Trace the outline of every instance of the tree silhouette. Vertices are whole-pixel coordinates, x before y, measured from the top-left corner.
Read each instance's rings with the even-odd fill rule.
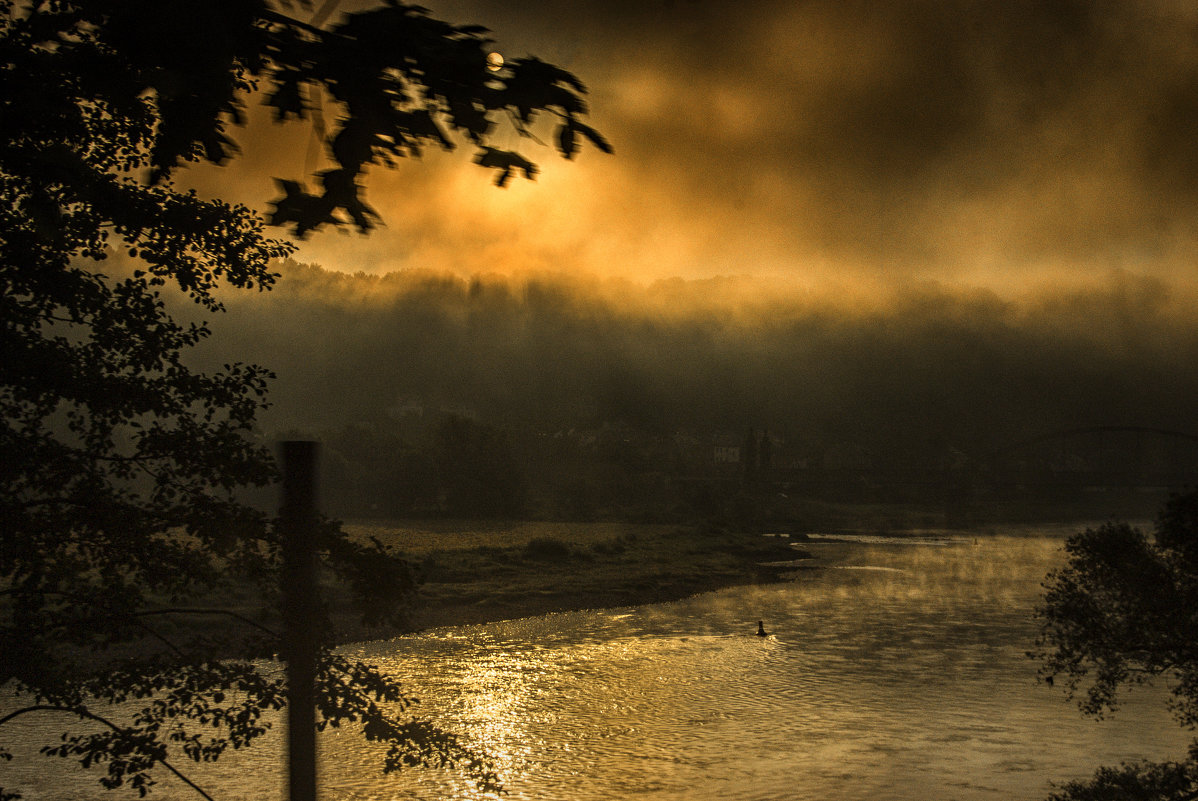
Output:
[[[256,660],[278,651],[268,610],[274,607],[281,546],[275,521],[239,502],[237,489],[273,481],[274,459],[252,436],[255,415],[264,407],[269,370],[240,363],[206,374],[189,368],[186,353],[209,334],[206,324],[179,324],[166,313],[162,293],[179,290],[208,312],[219,312],[218,285],[266,291],[272,284],[271,261],[293,252],[289,242],[269,238],[253,210],[184,191],[172,183],[176,170],[189,162],[225,163],[237,152],[229,127],[244,123],[244,105],[256,89],[274,109],[276,121],[309,116],[319,88],[338,119],[325,139],[337,166],[316,176],[318,192],[286,179],[270,220],[300,236],[331,223],[369,230],[375,219],[360,182],[364,167],[463,140],[477,147],[476,163],[497,170],[501,187],[517,170],[531,179],[537,168],[521,156],[487,144],[498,119],[525,133],[538,112],[559,118],[558,150],[570,159],[581,135],[609,152],[607,142],[584,122],[583,86],[572,75],[534,58],[516,59],[495,71],[484,29],[439,22],[417,7],[395,2],[352,14],[327,31],[299,20],[261,0],[0,0],[0,321],[0,411],[0,680],[27,704],[0,713],[0,726],[19,716],[57,714],[105,724],[100,734],[70,735],[43,752],[106,767],[101,783],[148,791],[157,767],[178,773],[180,760],[211,760],[264,734],[264,714],[283,705],[282,680]],[[318,673],[318,726],[359,723],[366,738],[386,744],[385,767],[463,764],[486,789],[498,784],[491,767],[452,736],[408,715],[409,700],[398,684],[368,666],[326,652]],[[405,564],[375,544],[355,543],[331,523],[319,532],[323,564],[353,590],[359,612],[369,623],[393,619],[413,584]],[[142,702],[130,722],[105,715],[106,705]],[[123,250],[132,266],[100,271],[103,260]]]
[[[524,511],[525,489],[522,472],[513,456],[506,434],[490,426],[456,415],[448,415],[437,425],[430,459],[438,487],[444,495],[444,506],[451,515],[469,517],[517,517]]]
[[[1198,721],[1198,602],[1198,492],[1173,497],[1162,510],[1152,538],[1124,523],[1110,523],[1071,537],[1066,543],[1067,565],[1049,575],[1043,604],[1037,611],[1041,626],[1036,656],[1042,660],[1041,675],[1050,684],[1062,676],[1067,694],[1074,698],[1080,691],[1079,705],[1083,713],[1101,718],[1117,709],[1120,688],[1156,679],[1167,682],[1172,710],[1181,726],[1192,729]],[[1090,780],[1069,782],[1050,797],[1055,801],[1112,801],[1131,798],[1182,801],[1198,798],[1198,740],[1194,741],[1184,761],[1157,763],[1140,762],[1100,768]]]
[[[744,441],[743,454],[743,476],[745,480],[750,483],[754,482],[758,478],[759,458],[759,441],[756,432],[750,427]]]

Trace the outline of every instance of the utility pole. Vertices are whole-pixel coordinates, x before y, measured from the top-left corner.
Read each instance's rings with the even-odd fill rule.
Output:
[[[316,801],[315,671],[318,653],[317,627],[316,546],[316,467],[318,451],[317,443],[308,441],[284,441],[280,449],[283,476],[280,518],[283,547],[282,597],[284,625],[282,653],[286,661],[287,680],[289,801]]]

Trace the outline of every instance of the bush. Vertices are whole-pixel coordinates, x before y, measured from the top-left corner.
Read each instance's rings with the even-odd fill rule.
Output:
[[[538,537],[529,541],[525,547],[525,554],[530,558],[554,561],[561,561],[571,558],[573,551],[568,544],[555,537]]]

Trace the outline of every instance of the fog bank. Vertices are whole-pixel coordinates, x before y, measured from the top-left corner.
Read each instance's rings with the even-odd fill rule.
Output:
[[[976,453],[1055,429],[1091,425],[1134,425],[1191,430],[1198,387],[1198,330],[1195,298],[1157,280],[1114,271],[1086,283],[1042,286],[1015,296],[924,281],[881,290],[821,290],[751,278],[679,279],[642,284],[626,280],[559,275],[461,277],[411,270],[379,276],[346,274],[287,262],[276,290],[261,294],[228,292],[228,313],[211,321],[215,332],[198,355],[207,366],[234,360],[259,362],[277,371],[264,430],[329,428],[354,423],[382,423],[418,411],[451,409],[509,428],[549,431],[620,423],[648,431],[742,431],[752,425],[795,440],[853,443],[877,451],[952,447]]]

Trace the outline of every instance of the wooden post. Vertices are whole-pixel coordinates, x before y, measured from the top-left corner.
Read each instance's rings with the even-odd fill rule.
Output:
[[[282,652],[287,664],[289,791],[289,801],[316,801],[315,669],[318,652],[316,566],[315,552],[317,443],[306,441],[285,441],[281,445],[283,479],[280,518],[283,540],[282,596],[284,624]]]

